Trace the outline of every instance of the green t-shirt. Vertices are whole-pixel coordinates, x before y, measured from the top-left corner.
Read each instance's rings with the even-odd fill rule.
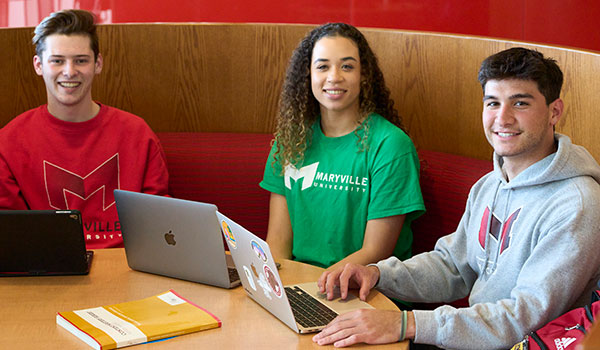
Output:
[[[362,247],[367,220],[407,214],[394,253],[400,259],[411,257],[412,233],[410,227],[412,221],[423,213],[425,209],[419,184],[419,161],[414,145],[408,136],[400,129],[379,115],[373,114],[368,117],[368,149],[359,150],[358,137],[354,132],[340,137],[330,138],[323,134],[318,120],[314,123],[312,140],[304,155],[304,160],[299,170],[288,166],[285,175],[281,175],[281,165],[273,160],[276,144],[272,149],[267,161],[261,187],[286,197],[293,233],[292,256],[296,260],[324,267],[334,264]],[[357,132],[363,136],[363,129]]]

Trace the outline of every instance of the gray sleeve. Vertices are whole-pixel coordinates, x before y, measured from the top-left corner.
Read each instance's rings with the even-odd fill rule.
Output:
[[[470,205],[468,200],[467,207],[455,233],[439,238],[433,251],[422,253],[402,262],[396,258],[392,257],[377,263],[380,273],[380,278],[377,289],[387,295],[402,300],[414,302],[450,302],[467,296],[476,278],[476,274],[470,267],[467,260],[465,224],[469,221]]]

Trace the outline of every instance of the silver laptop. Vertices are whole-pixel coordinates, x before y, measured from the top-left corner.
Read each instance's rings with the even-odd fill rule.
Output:
[[[322,329],[339,314],[358,309],[374,308],[351,294],[346,300],[336,299],[328,301],[325,295],[319,293],[317,283],[313,282],[289,286],[283,286],[269,247],[267,243],[221,213],[217,211],[223,234],[225,237],[235,264],[239,272],[243,287],[249,296],[293,330],[299,333],[307,333],[316,332]]]
[[[230,289],[240,284],[239,277],[230,256],[225,253],[225,248],[216,214],[217,206],[210,204],[115,189],[114,193],[128,265],[131,269]]]

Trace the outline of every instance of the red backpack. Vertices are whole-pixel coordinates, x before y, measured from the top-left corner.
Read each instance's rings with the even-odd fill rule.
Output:
[[[577,344],[581,343],[586,333],[596,319],[600,317],[600,290],[593,291],[591,304],[570,311],[551,321],[536,331],[531,332],[524,340],[513,346],[512,350],[569,350],[574,349]]]

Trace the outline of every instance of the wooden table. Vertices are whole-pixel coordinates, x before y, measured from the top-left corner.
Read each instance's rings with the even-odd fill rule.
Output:
[[[90,349],[83,342],[56,324],[56,312],[69,311],[113,304],[148,297],[172,289],[184,297],[214,313],[222,322],[223,327],[177,337],[157,343],[136,345],[133,349],[244,349],[324,349],[333,347],[320,347],[312,342],[311,335],[298,335],[248,297],[240,286],[230,290],[134,271],[127,266],[123,248],[96,250],[90,274],[86,276],[21,277],[0,278],[0,349]],[[284,259],[280,272],[284,284],[308,282],[316,280],[323,269]],[[382,294],[373,291],[367,302],[379,309],[397,310],[396,306]],[[364,346],[370,349],[388,348],[408,349],[408,342],[383,346]]]

